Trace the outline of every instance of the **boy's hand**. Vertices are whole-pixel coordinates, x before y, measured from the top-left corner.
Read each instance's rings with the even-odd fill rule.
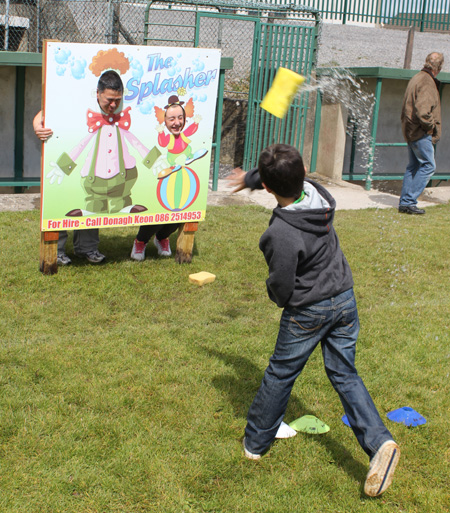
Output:
[[[230,187],[231,186],[235,188],[230,192],[235,193],[247,188],[245,182],[245,178],[244,178],[246,173],[240,168],[234,168],[231,172],[226,178],[229,182]]]

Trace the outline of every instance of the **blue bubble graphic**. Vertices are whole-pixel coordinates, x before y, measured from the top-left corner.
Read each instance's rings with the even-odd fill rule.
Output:
[[[55,60],[58,64],[67,64],[71,53],[70,51],[59,48],[55,51],[55,52],[54,56]]]
[[[82,59],[79,59],[74,62],[71,67],[72,76],[76,79],[79,80],[85,78],[85,76],[86,60]]]

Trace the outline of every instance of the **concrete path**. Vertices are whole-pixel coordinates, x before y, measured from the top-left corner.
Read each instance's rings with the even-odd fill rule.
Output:
[[[337,206],[337,210],[349,210],[371,208],[398,208],[398,203],[399,199],[398,195],[388,193],[375,190],[367,191],[361,186],[342,181],[338,182],[332,182],[325,178],[315,174],[309,176],[327,188],[332,195],[336,200]],[[235,194],[230,194],[231,190],[228,185],[227,180],[219,180],[217,192],[210,191],[208,197],[208,204],[213,205],[250,204],[260,205],[272,210],[276,206],[276,202],[273,196],[265,191],[253,191],[245,190]],[[450,187],[444,186],[427,189],[421,197],[418,206],[421,208],[426,208],[441,204],[450,202]]]
[[[367,191],[361,186],[342,181],[338,182],[333,182],[314,173],[311,178],[315,179],[327,188],[336,200],[338,210],[349,210],[371,208],[398,208],[398,196],[376,190]],[[253,191],[245,190],[235,194],[231,194],[231,190],[226,179],[219,179],[218,191],[208,191],[208,205],[220,206],[253,204],[272,209],[277,205],[273,196],[264,191]],[[35,210],[40,208],[40,194],[0,194],[0,211],[18,211]],[[450,202],[450,186],[443,186],[426,189],[419,202],[419,208],[428,208],[440,204]]]

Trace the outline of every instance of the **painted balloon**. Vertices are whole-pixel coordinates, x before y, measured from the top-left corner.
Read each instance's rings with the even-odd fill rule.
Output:
[[[172,173],[165,177],[160,179],[157,188],[157,197],[160,204],[167,210],[174,212],[182,211],[190,207],[196,199],[199,193],[200,185],[199,179],[196,173],[191,169],[187,167],[181,167],[181,169]]]

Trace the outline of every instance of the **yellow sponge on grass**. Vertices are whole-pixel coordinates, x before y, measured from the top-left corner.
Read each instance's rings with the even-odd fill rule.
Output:
[[[205,284],[210,283],[214,281],[216,277],[215,275],[208,272],[202,272],[191,274],[189,276],[189,280],[190,282],[198,285],[201,286]]]

